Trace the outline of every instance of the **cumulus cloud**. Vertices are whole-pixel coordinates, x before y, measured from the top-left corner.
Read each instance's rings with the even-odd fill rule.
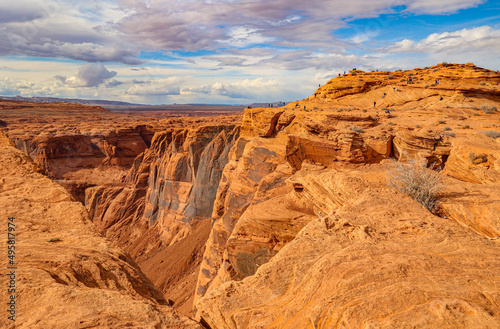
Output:
[[[59,75],[55,77],[56,80],[62,82],[68,86],[73,88],[84,87],[96,87],[107,82],[110,78],[111,79],[117,75],[117,72],[108,70],[101,64],[96,65],[92,64],[88,64],[80,67],[76,73],[71,77],[67,78]],[[120,85],[113,82],[110,82],[111,85]]]
[[[446,13],[452,13],[462,9],[470,8],[486,2],[488,0],[438,0],[440,1],[432,0],[420,0],[416,1],[406,1],[407,11],[417,13],[435,14]]]
[[[0,55],[23,55],[41,57],[68,58],[90,62],[120,62],[130,65],[137,65],[143,62],[138,58],[142,50],[183,50],[188,51],[242,48],[265,44],[281,47],[308,47],[312,49],[333,49],[348,46],[336,38],[332,31],[347,26],[349,19],[376,17],[384,13],[392,13],[394,6],[404,7],[407,13],[444,14],[479,5],[487,0],[387,0],[365,1],[339,0],[311,0],[307,2],[300,0],[255,0],[251,1],[235,0],[192,0],[188,1],[166,0],[128,0],[83,2],[75,0],[20,0],[0,4]]]
[[[311,51],[304,50],[300,51],[290,51],[281,53],[271,58],[262,60],[258,63],[267,65],[284,70],[302,70],[310,68],[314,68],[317,70],[324,70],[328,71],[337,68],[342,68],[345,70],[355,67],[359,67],[368,64],[369,60],[370,59],[354,55],[332,54],[318,53],[314,53]]]
[[[182,93],[197,93],[222,96],[233,99],[251,99],[267,97],[271,97],[276,98],[281,92],[279,83],[275,80],[271,80],[260,78],[251,80],[247,79],[238,82],[228,83],[217,82],[211,85],[207,85],[196,87],[182,89]]]
[[[134,80],[134,85],[125,92],[129,95],[142,96],[155,96],[180,95],[180,85],[185,79],[178,77],[168,77],[170,78],[158,79],[150,81],[140,81]]]
[[[64,58],[93,62],[113,61],[134,65],[142,63],[137,57],[140,53],[139,49],[131,47],[127,43],[112,26],[114,15],[117,20],[122,19],[124,15],[116,15],[108,9],[109,5],[106,1],[100,3],[107,8],[87,8],[88,3],[69,0],[64,2],[53,0],[20,0],[13,2],[0,4],[0,55],[24,55],[37,57]],[[97,13],[101,10],[107,13],[109,17],[102,17]]]
[[[487,51],[493,53],[500,53],[500,30],[496,30],[488,26],[483,26],[470,29],[464,29],[452,32],[436,33],[430,35],[426,38],[418,42],[407,39],[400,41],[384,50],[388,52],[419,53],[435,53],[439,52],[454,53]]]
[[[117,28],[132,40],[152,48],[161,49],[182,50],[213,49],[226,46],[235,47],[248,47],[256,44],[267,43],[288,47],[318,46],[330,48],[340,44],[331,32],[336,29],[347,26],[345,19],[376,17],[384,13],[392,13],[394,6],[404,7],[407,13],[442,14],[454,12],[458,10],[473,7],[485,2],[487,0],[446,0],[442,1],[426,0],[388,0],[366,1],[338,0],[327,1],[321,0],[311,0],[307,2],[300,0],[260,0],[248,1],[202,0],[178,1],[150,0],[146,2],[133,0],[121,0],[120,7],[132,13],[117,24]]]
[[[227,56],[207,56],[202,58],[214,61],[219,62],[218,66],[243,66],[246,61],[246,59],[241,57]]]

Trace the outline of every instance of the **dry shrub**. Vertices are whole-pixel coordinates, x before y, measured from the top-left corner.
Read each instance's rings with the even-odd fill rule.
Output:
[[[483,131],[479,132],[491,138],[495,139],[500,138],[500,132],[495,130],[490,130],[488,131]]]
[[[468,157],[469,157],[470,162],[475,165],[477,165],[483,163],[488,162],[488,155],[486,154],[476,154],[471,152]]]
[[[426,167],[426,161],[424,158],[420,158],[403,163],[395,161],[394,160],[393,167],[388,173],[388,177],[389,185],[395,188],[404,194],[409,196],[414,200],[418,202],[431,212],[435,212],[438,204],[438,193],[444,186],[438,173]]]

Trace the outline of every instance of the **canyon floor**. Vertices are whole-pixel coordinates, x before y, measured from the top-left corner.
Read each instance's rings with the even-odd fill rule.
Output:
[[[353,70],[328,82],[306,99],[273,108],[247,108],[243,113],[218,116],[161,118],[157,116],[116,113],[99,108],[65,103],[44,104],[0,100],[0,204],[2,208],[1,225],[7,229],[9,218],[16,218],[17,310],[16,327],[23,328],[248,328],[500,328],[500,73],[467,64],[441,64],[428,68],[390,72]],[[405,168],[415,160],[423,161],[422,172],[439,179],[438,204],[432,211],[388,184],[399,162]],[[0,320],[2,327],[14,327],[5,314]],[[7,254],[0,261],[5,270],[8,261]],[[8,287],[8,277],[2,276],[2,287]]]

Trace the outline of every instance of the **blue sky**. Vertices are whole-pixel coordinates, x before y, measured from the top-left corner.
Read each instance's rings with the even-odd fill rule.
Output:
[[[105,0],[101,1],[55,0],[18,0],[14,2],[0,1],[0,95],[42,96],[116,100],[152,104],[189,103],[244,104],[255,102],[290,101],[304,98],[312,94],[319,84],[323,84],[339,73],[355,67],[364,70],[391,70],[430,66],[444,61],[463,63],[472,62],[482,67],[500,71],[500,1],[472,0],[377,0],[368,1],[346,0],[191,0]]]

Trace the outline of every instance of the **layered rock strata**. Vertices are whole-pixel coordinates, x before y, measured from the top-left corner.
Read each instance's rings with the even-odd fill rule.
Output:
[[[125,327],[144,328],[201,328],[199,324],[173,310],[162,293],[153,286],[129,255],[108,240],[102,237],[90,220],[82,204],[74,201],[65,189],[39,173],[41,169],[24,153],[14,148],[13,143],[2,134],[0,138],[0,220],[2,227],[7,228],[9,221],[14,229],[10,231],[13,235],[15,255],[12,259],[15,269],[15,322],[8,319],[4,308],[0,322],[1,328],[121,328]],[[8,258],[2,256],[1,267],[6,270]],[[8,287],[6,275],[1,276],[2,287]],[[8,294],[2,294],[2,304],[7,305]],[[3,250],[7,250],[7,239],[2,239]]]
[[[245,109],[240,138],[230,152],[230,161],[224,170],[213,213],[215,222],[208,241],[199,275],[195,301],[198,318],[213,328],[236,328],[361,326],[365,325],[399,327],[408,320],[416,327],[473,327],[475,322],[490,326],[499,312],[495,290],[499,281],[493,278],[480,287],[464,278],[471,269],[480,278],[490,278],[489,268],[497,268],[499,226],[497,190],[498,159],[495,127],[500,116],[498,112],[500,74],[467,65],[444,65],[402,72],[354,72],[332,80],[307,99],[278,108]],[[440,193],[439,217],[430,213],[421,205],[387,187],[387,174],[391,167],[387,159],[392,158],[403,162],[421,157],[425,158],[429,168],[440,171],[445,187]],[[414,297],[404,302],[387,286],[392,284],[415,291]],[[350,309],[350,289],[371,286]],[[414,272],[409,280],[392,268],[400,268],[409,256],[412,260],[404,264]],[[443,267],[445,280],[432,279],[440,273],[439,265],[450,257],[449,267]],[[337,255],[349,255],[353,247],[358,256],[330,262]],[[445,281],[457,283],[457,291],[439,288]],[[368,309],[387,303],[386,309],[371,316]],[[486,298],[460,299],[465,290]],[[364,277],[355,275],[358,260],[362,270],[370,269]],[[343,269],[349,272],[335,280],[336,274]],[[420,264],[437,262],[419,271]],[[458,249],[460,253],[449,255],[444,251]],[[371,266],[367,255],[372,255],[376,266]],[[397,256],[391,259],[392,242]],[[421,304],[422,299],[439,310]],[[367,277],[380,275],[381,282]],[[352,282],[351,286],[343,288],[344,282]],[[471,256],[466,265],[461,259]],[[387,292],[386,301],[378,300]],[[486,259],[486,269],[479,259]],[[436,256],[428,250],[439,250]],[[427,286],[420,288],[424,281],[429,281]],[[468,309],[476,314],[470,318]],[[355,204],[363,200],[363,207]],[[375,212],[374,205],[382,207]]]

